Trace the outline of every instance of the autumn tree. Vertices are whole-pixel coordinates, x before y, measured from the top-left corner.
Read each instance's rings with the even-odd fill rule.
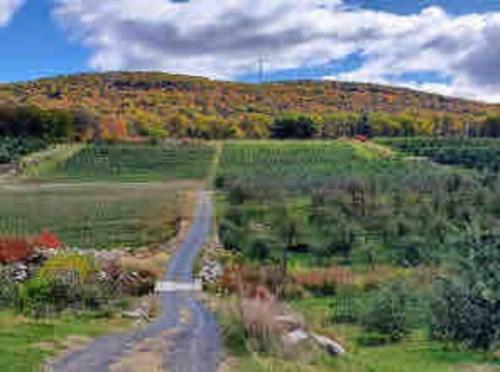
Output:
[[[126,138],[128,135],[128,127],[125,121],[120,117],[116,115],[107,115],[100,123],[100,131],[99,136],[101,140],[108,141],[117,141]]]

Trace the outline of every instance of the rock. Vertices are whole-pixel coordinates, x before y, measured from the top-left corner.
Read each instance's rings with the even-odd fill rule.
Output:
[[[282,342],[287,345],[296,345],[310,338],[310,335],[302,329],[298,329],[291,332],[283,334],[282,337]]]
[[[311,334],[312,339],[321,347],[329,353],[330,355],[335,356],[341,355],[346,353],[346,351],[340,344],[333,340],[327,337],[315,334]]]
[[[142,320],[144,320],[148,322],[150,321],[150,318],[146,311],[145,311],[142,309],[137,309],[134,311],[126,311],[122,312],[122,316],[129,319]]]
[[[300,319],[293,315],[281,315],[276,317],[275,317],[274,321],[275,320],[285,332],[289,332],[290,333],[294,331],[302,328],[302,323]]]
[[[208,260],[203,263],[203,265],[199,275],[200,279],[206,284],[212,284],[216,283],[223,273],[223,269],[220,263],[216,261],[208,261]]]

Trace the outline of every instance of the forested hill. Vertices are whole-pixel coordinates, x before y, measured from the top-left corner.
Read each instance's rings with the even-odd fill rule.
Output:
[[[106,117],[118,118],[130,127],[143,131],[162,131],[168,122],[174,120],[168,127],[181,125],[183,121],[226,120],[241,122],[242,118],[255,116],[254,120],[261,121],[286,113],[299,113],[324,118],[330,115],[365,112],[407,116],[432,121],[445,115],[456,121],[468,121],[481,120],[489,113],[497,112],[499,107],[482,103],[447,97],[405,89],[369,84],[341,82],[317,82],[305,81],[261,84],[261,85],[216,81],[203,78],[157,73],[135,72],[115,72],[100,74],[85,74],[38,80],[24,83],[0,85],[0,106],[34,106],[53,109],[82,109],[103,121]]]

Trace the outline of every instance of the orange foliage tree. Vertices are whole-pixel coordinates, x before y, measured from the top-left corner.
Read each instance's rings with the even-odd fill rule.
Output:
[[[100,123],[100,139],[107,141],[116,141],[128,137],[128,126],[126,122],[119,116],[114,115],[110,115],[103,118],[103,119]]]

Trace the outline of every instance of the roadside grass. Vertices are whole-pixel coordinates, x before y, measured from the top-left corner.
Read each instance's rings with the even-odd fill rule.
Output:
[[[33,187],[16,185],[11,188],[0,189],[0,234],[24,236],[38,233],[45,229],[57,234],[65,244],[72,246],[95,248],[110,248],[122,246],[135,247],[164,242],[175,234],[180,220],[187,212],[183,206],[187,190],[196,188],[198,183],[186,182],[175,182],[170,184],[158,184],[130,185],[120,184],[80,186]]]
[[[88,338],[94,338],[111,332],[124,330],[131,325],[129,321],[118,319],[102,319],[85,316],[66,315],[57,319],[45,320],[34,320],[15,315],[9,311],[0,311],[0,368],[1,372],[41,371],[41,365],[49,358],[53,356],[71,344],[71,336],[78,336]]]
[[[42,162],[34,169],[28,170],[27,179],[31,181],[44,182],[132,182],[136,183],[147,182],[160,182],[191,179],[196,180],[203,180],[208,177],[215,151],[215,146],[207,144],[184,144],[171,143],[158,145],[136,144],[100,144],[86,145],[68,157],[55,162],[49,159],[48,163]]]

